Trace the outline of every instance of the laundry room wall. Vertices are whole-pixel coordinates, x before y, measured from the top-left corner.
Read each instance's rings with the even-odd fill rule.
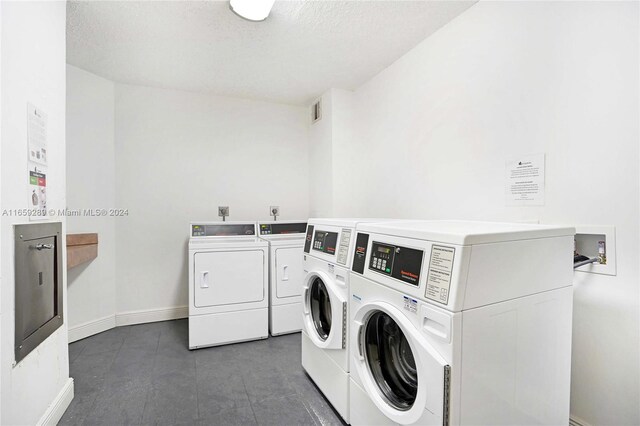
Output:
[[[196,220],[218,221],[217,205],[229,205],[231,214],[228,220],[268,220],[269,205],[280,205],[282,219],[307,219],[309,210],[308,157],[308,108],[186,92],[116,84],[115,99],[115,137],[116,207],[127,210],[127,216],[116,219],[116,268],[118,325],[187,315],[187,247],[189,222]]]
[[[616,229],[617,276],[575,273],[571,411],[574,420],[583,424],[640,424],[639,320],[638,261],[639,252],[639,108],[638,101],[639,23],[637,2],[479,2],[354,92],[350,143],[333,146],[333,157],[349,158],[349,174],[335,184],[334,214],[340,216],[387,216],[403,218],[538,221],[545,223],[615,225]],[[508,207],[505,200],[505,162],[525,154],[546,153],[546,198],[543,207]]]
[[[0,166],[1,197],[0,202],[3,212],[0,229],[2,258],[1,262],[2,276],[0,295],[1,340],[0,351],[0,423],[8,425],[45,423],[55,425],[73,397],[73,381],[69,378],[68,361],[67,328],[66,322],[18,364],[14,366],[14,224],[30,222],[25,217],[14,214],[15,210],[29,208],[29,183],[27,171],[27,104],[31,103],[47,113],[48,166],[47,173],[47,207],[55,210],[64,209],[66,202],[65,178],[65,92],[66,6],[64,2],[2,2],[0,18],[1,106]],[[66,272],[63,272],[63,299],[66,306]],[[66,229],[64,216],[49,219],[62,221],[63,234]],[[63,266],[67,259],[63,256]]]
[[[310,217],[328,217],[332,214],[333,190],[333,174],[332,147],[333,141],[332,137],[333,131],[333,91],[329,90],[316,101],[321,103],[321,119],[310,124],[309,131],[309,187]],[[309,109],[309,121],[311,121],[311,109]]]
[[[309,130],[309,163],[310,217],[332,217],[335,208],[350,203],[353,195],[349,181],[351,172],[351,158],[343,155],[344,147],[351,142],[352,118],[352,91],[332,88],[319,97],[322,107],[322,116],[320,120],[311,124]]]
[[[331,89],[332,97],[332,156],[331,163],[333,168],[331,194],[332,213],[354,202],[368,204],[367,200],[362,198],[363,194],[357,193],[353,190],[361,184],[352,185],[352,181],[359,181],[361,176],[352,174],[352,166],[355,159],[350,155],[345,155],[345,149],[350,146],[355,136],[352,132],[354,115],[353,92],[339,89]],[[376,211],[368,210],[366,217],[380,217]]]
[[[3,102],[2,66],[3,60],[2,38],[3,27],[2,8],[2,4],[0,1],[0,166],[1,164],[2,155],[3,133],[2,129],[4,125],[2,117]],[[1,256],[3,248],[2,234],[0,231],[0,342],[3,346],[8,344],[3,337],[3,331],[5,320],[4,309],[2,304],[3,298],[4,286],[2,278],[2,265]],[[4,369],[0,367],[0,423],[2,420],[2,392],[3,392],[1,384],[3,381]],[[3,177],[0,169],[0,210],[5,206],[2,198],[2,191]],[[2,359],[1,348],[0,350],[0,362]],[[3,226],[0,219],[0,229]]]
[[[71,212],[81,212],[85,210],[112,209],[115,205],[115,145],[114,136],[115,128],[114,109],[115,84],[110,81],[68,64],[67,69],[67,206]],[[112,216],[70,215],[67,219],[67,233],[98,233],[99,242],[98,257],[90,262],[78,266],[68,271],[68,317],[70,341],[74,341],[105,330],[115,326],[116,302],[115,261],[115,223],[118,218]]]

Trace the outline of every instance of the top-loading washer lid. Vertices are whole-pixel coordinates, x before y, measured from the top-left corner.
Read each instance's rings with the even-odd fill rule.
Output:
[[[359,232],[372,233],[459,245],[471,245],[554,237],[575,235],[575,227],[532,224],[450,220],[407,220],[383,223],[365,223],[358,226]]]
[[[381,218],[309,218],[308,223],[312,225],[317,225],[355,228],[358,224],[363,223],[384,223],[392,221],[397,221],[397,219]]]

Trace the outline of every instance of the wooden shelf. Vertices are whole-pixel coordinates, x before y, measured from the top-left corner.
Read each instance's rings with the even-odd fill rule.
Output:
[[[66,238],[67,246],[67,269],[70,269],[83,263],[89,262],[97,257],[98,253],[98,233],[84,233],[82,234],[67,234]]]

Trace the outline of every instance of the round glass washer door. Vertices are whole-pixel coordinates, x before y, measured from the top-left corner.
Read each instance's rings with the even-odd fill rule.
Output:
[[[365,329],[362,337],[367,368],[386,402],[398,411],[409,411],[413,407],[418,391],[418,376],[415,359],[408,341],[401,329],[391,316],[384,312],[379,310],[371,314],[366,322]]]
[[[330,334],[332,323],[332,314],[330,296],[326,285],[320,277],[316,276],[311,283],[309,287],[309,307],[311,319],[316,332],[321,341],[326,341]]]

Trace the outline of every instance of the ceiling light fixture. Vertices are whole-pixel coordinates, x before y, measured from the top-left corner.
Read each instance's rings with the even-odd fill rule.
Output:
[[[245,19],[256,22],[265,20],[268,16],[274,4],[275,0],[230,0],[230,7],[233,12],[239,16]]]

